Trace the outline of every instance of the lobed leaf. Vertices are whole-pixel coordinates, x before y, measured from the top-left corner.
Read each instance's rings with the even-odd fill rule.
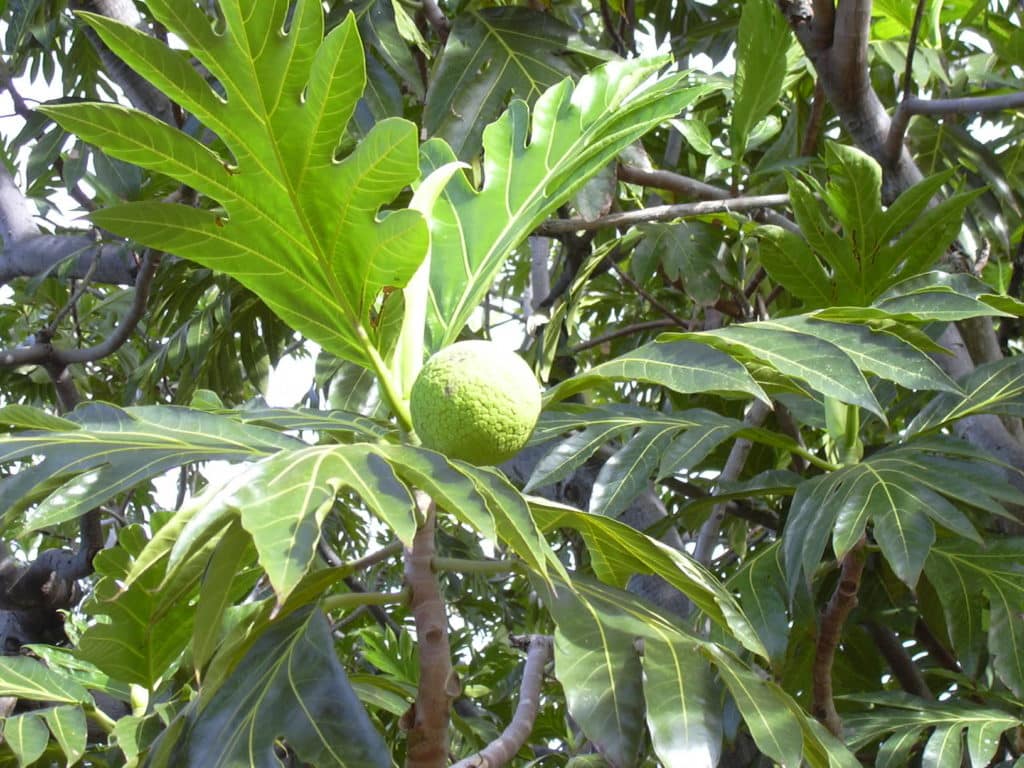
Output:
[[[143,33],[94,14],[83,17],[114,52],[206,125],[224,144],[219,152],[153,118],[112,105],[77,104],[54,107],[47,113],[114,157],[170,176],[218,202],[224,213],[150,202],[135,203],[97,211],[93,220],[109,230],[231,275],[259,295],[282,319],[331,352],[370,368],[374,360],[370,340],[374,303],[383,289],[404,286],[425,256],[428,239],[426,224],[418,211],[381,211],[418,176],[416,129],[411,123],[396,119],[380,120],[350,154],[339,162],[335,156],[366,80],[364,55],[353,15],[324,37],[323,9],[314,0],[301,0],[289,17],[288,4],[273,0],[250,7],[239,0],[221,2],[225,34],[214,34],[210,19],[196,6],[158,0],[148,6],[155,18],[180,37],[213,75],[213,86],[196,74],[185,54],[172,51]]]

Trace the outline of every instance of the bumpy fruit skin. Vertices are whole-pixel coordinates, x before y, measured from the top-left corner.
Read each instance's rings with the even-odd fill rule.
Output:
[[[424,446],[454,458],[480,465],[498,464],[514,456],[526,443],[536,424],[541,408],[540,388],[529,366],[516,354],[493,342],[473,340],[456,343],[439,351],[426,362],[413,385],[410,396],[410,408],[414,428]]]

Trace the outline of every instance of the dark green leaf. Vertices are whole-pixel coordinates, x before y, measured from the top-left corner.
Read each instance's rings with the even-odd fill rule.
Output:
[[[276,622],[258,639],[216,690],[205,690],[186,712],[187,728],[175,741],[176,765],[200,765],[216,768],[239,766],[273,766],[277,761],[274,748],[279,739],[285,739],[304,763],[343,768],[391,768],[390,752],[353,691],[335,653],[328,623],[322,613],[302,610]]]
[[[736,57],[736,72],[733,86],[735,99],[730,127],[730,144],[735,161],[739,162],[746,150],[748,138],[752,130],[778,102],[787,68],[787,50],[792,39],[783,18],[770,0],[749,0],[744,4],[740,19]]]

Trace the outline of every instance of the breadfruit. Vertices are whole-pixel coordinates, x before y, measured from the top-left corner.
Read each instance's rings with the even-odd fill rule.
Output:
[[[526,444],[536,424],[541,408],[541,393],[539,385],[530,368],[521,357],[494,342],[473,340],[455,343],[434,354],[423,367],[413,385],[410,396],[410,407],[413,426],[423,445],[454,459],[459,459],[478,465],[494,465],[511,458]]]

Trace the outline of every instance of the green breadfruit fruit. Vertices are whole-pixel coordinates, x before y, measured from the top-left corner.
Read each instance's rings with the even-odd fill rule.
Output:
[[[431,357],[421,370],[411,390],[410,405],[413,426],[423,445],[453,458],[479,465],[494,465],[511,458],[525,445],[536,424],[541,408],[540,387],[529,366],[516,354],[495,343],[487,341],[464,341],[446,347]]]

